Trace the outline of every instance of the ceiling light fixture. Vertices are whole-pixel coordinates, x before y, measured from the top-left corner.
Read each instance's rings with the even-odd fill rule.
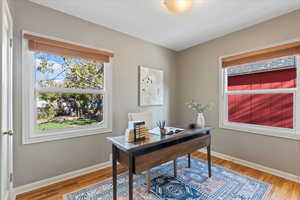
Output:
[[[168,10],[174,13],[175,13],[179,14],[187,11],[191,9],[193,6],[195,2],[195,0],[164,0],[164,4]]]

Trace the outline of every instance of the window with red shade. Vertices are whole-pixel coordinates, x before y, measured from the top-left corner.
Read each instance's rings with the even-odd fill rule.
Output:
[[[224,68],[222,70],[223,79],[222,83],[223,93],[222,91],[221,105],[223,109],[221,121],[223,128],[227,128],[265,134],[291,136],[291,134],[296,134],[297,120],[296,122],[297,112],[296,104],[297,100],[297,65],[299,58],[296,56],[288,56],[259,62]]]

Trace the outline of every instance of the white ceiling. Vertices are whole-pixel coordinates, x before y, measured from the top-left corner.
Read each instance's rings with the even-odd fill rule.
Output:
[[[183,14],[176,15],[171,13],[166,10],[162,3],[163,0],[31,0],[31,1],[66,13],[86,20],[136,37],[177,51],[182,50],[203,42],[210,40],[264,21],[300,8],[300,0],[196,0],[196,6],[191,10]]]

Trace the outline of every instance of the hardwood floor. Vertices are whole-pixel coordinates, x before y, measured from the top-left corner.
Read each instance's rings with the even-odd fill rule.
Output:
[[[221,166],[235,171],[242,174],[249,176],[267,183],[272,184],[272,189],[267,199],[270,200],[300,200],[300,184],[266,173],[250,168],[233,163],[219,158],[213,157],[212,159],[213,163]],[[96,183],[111,177],[111,167],[106,169],[100,170],[95,172],[72,179],[55,184],[26,193],[17,196],[17,200],[63,200],[62,196],[65,194]],[[206,160],[206,155],[202,153],[192,153],[193,156]],[[120,173],[125,171],[124,168],[119,167],[119,171]]]

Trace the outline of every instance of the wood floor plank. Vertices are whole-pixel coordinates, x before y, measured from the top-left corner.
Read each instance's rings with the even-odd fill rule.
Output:
[[[33,191],[18,195],[16,200],[62,200],[63,195],[102,181],[111,178],[112,171],[110,167],[105,169],[100,170],[88,174],[58,183],[38,189]],[[266,200],[300,200],[300,184],[263,172],[228,161],[212,156],[212,162],[223,167],[237,172],[242,174],[256,179],[267,183],[272,184],[272,188]],[[206,154],[196,152],[191,155],[204,160],[207,160]],[[118,168],[119,174],[125,171],[124,167],[119,166]]]

